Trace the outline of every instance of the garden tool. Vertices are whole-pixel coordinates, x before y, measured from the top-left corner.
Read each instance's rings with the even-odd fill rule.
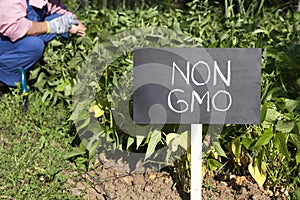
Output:
[[[29,91],[27,85],[25,72],[23,68],[21,68],[19,69],[20,75],[20,81],[22,93],[23,98],[22,103],[22,110],[26,112],[28,108],[28,93]]]

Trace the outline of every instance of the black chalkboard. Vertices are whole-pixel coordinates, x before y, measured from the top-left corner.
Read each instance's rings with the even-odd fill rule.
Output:
[[[140,124],[256,124],[260,122],[261,68],[261,49],[255,48],[139,48],[134,50],[134,94],[133,99],[134,105],[133,114],[134,122]]]

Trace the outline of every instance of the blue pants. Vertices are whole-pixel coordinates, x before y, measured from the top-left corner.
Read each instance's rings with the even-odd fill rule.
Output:
[[[8,38],[0,36],[0,81],[10,86],[15,86],[15,82],[19,82],[20,80],[19,68],[24,68],[22,69],[27,70],[31,67],[41,58],[45,48],[45,44],[57,36],[57,34],[44,34],[37,36],[26,36],[20,39],[15,42],[11,42]],[[30,7],[28,13],[29,14],[28,19],[35,21],[41,21],[40,19],[36,19],[38,13]],[[42,21],[48,21],[55,18],[59,17],[61,15],[55,14],[43,18]],[[67,37],[68,33],[66,33],[61,36]]]

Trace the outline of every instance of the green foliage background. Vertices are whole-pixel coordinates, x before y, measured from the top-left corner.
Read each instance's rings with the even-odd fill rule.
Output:
[[[206,168],[217,172],[221,170],[242,175],[249,175],[249,166],[258,167],[258,172],[252,175],[255,180],[265,173],[268,179],[259,184],[269,185],[274,191],[284,184],[293,195],[299,195],[300,177],[300,120],[299,116],[300,108],[300,60],[299,29],[300,14],[295,9],[296,1],[283,2],[231,0],[219,1],[201,1],[193,0],[186,4],[173,1],[161,1],[158,6],[156,1],[92,1],[83,3],[77,12],[78,18],[88,27],[87,37],[83,38],[72,37],[67,40],[55,40],[50,42],[45,50],[44,59],[46,63],[41,64],[35,69],[31,71],[30,78],[32,83],[31,90],[39,93],[41,102],[56,106],[62,104],[70,110],[69,121],[77,125],[77,135],[90,134],[89,140],[83,140],[78,148],[68,154],[67,158],[75,161],[78,167],[88,168],[98,150],[99,145],[114,150],[133,151],[146,153],[146,160],[153,156],[156,150],[163,146],[168,146],[169,152],[166,162],[172,157],[176,158],[176,149],[171,148],[175,145],[180,146],[187,151],[173,166],[178,178],[189,192],[189,174],[190,160],[189,147],[182,142],[187,139],[187,130],[179,130],[177,125],[167,127],[162,131],[158,131],[154,128],[142,137],[127,136],[115,123],[112,112],[115,107],[112,93],[124,76],[132,71],[132,53],[128,50],[138,36],[134,35],[121,42],[111,38],[118,33],[131,30],[150,27],[164,27],[175,31],[181,37],[168,38],[164,32],[157,32],[155,36],[152,31],[139,33],[147,36],[144,42],[150,45],[170,46],[181,45],[188,43],[192,46],[218,48],[263,48],[261,111],[261,125],[226,125],[217,140],[211,141],[212,146],[204,156]],[[79,70],[84,68],[87,62],[95,61],[102,63],[101,54],[92,50],[101,44],[110,50],[110,54],[119,53],[120,57],[95,76],[102,77],[96,82],[88,85],[78,79]],[[97,93],[95,99],[81,104],[83,97],[74,98],[74,85],[80,92],[80,88]],[[76,8],[80,1],[69,1],[65,3],[72,10]],[[96,105],[102,113],[95,118],[90,108]],[[124,80],[124,84],[130,85],[132,80]],[[95,55],[91,61],[91,52]],[[100,129],[95,130],[96,124]],[[215,133],[206,133],[207,136]]]

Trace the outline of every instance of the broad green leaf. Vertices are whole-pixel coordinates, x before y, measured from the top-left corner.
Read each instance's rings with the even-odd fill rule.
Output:
[[[46,74],[43,72],[42,71],[39,75],[37,80],[35,84],[34,83],[34,87],[41,88],[45,87],[44,86],[47,82],[47,78],[48,78]]]
[[[285,107],[285,98],[277,98],[275,103],[278,111],[279,111],[283,112]]]
[[[85,131],[88,131],[94,134],[94,137],[97,138],[105,133],[104,129],[103,131],[103,126],[102,128],[97,120],[91,120],[91,121]]]
[[[79,121],[81,112],[84,111],[87,105],[86,106],[86,102],[81,102],[75,105],[72,113],[69,119],[75,122],[78,122]]]
[[[221,163],[218,161],[214,159],[211,159],[211,158],[207,160],[207,164],[211,171],[212,170],[216,170],[223,166],[222,163]]]
[[[180,23],[177,21],[175,21],[173,25],[174,30],[179,33],[182,33],[181,26],[180,28]]]
[[[289,141],[295,145],[298,150],[300,150],[300,133],[294,134],[296,133],[293,133],[289,135]]]
[[[227,33],[223,33],[225,34],[221,35],[220,40],[221,42],[225,40],[231,36]],[[219,42],[219,41],[218,40],[218,42]]]
[[[273,88],[269,91],[267,96],[267,100],[277,100],[277,98],[284,97],[286,96],[286,94],[284,90],[282,88],[278,87],[275,87]]]
[[[150,141],[149,141],[145,157],[145,161],[148,158],[154,153],[158,143],[161,141],[161,132],[156,130],[154,130],[151,135]]]
[[[219,40],[217,40],[213,42],[209,47],[210,48],[216,48],[218,45],[219,44]]]
[[[82,155],[87,151],[80,149],[76,149],[76,150],[66,153],[67,154],[63,157],[66,159],[74,158],[74,157]]]
[[[72,59],[69,64],[71,66],[69,67],[74,67],[79,66],[79,64],[84,60],[82,58],[79,54],[77,55],[73,58]]]
[[[92,47],[93,45],[92,40],[88,37],[78,37],[76,43],[77,44],[83,43],[84,44],[89,47]]]
[[[251,160],[249,166],[248,164],[248,169],[251,175],[261,188],[266,180],[267,175],[266,174],[267,169],[266,167],[266,163],[262,161],[260,168],[256,158],[255,160],[254,158],[254,163],[252,159]]]
[[[261,106],[260,111],[260,121],[261,123],[265,120],[267,111],[268,109],[266,104],[263,104],[263,106]]]
[[[40,72],[41,68],[39,66],[38,68],[30,70],[30,79],[28,80],[36,79],[38,76]]]
[[[79,117],[83,120],[78,121],[78,124],[77,122],[76,127],[77,131],[78,131],[87,127],[89,124],[91,120],[90,121],[90,117],[89,113],[88,113],[84,111],[83,111],[81,116]]]
[[[257,141],[253,147],[253,148],[257,148],[265,145],[269,143],[273,137],[273,133],[272,128],[268,128],[270,129],[265,130],[263,134],[259,137]]]
[[[256,141],[251,139],[249,139],[246,135],[242,135],[244,136],[241,136],[241,143],[246,149],[250,149],[248,148]]]
[[[273,109],[267,109],[265,120],[269,122],[275,122],[277,119],[281,114],[277,111]]]
[[[127,144],[126,150],[127,149],[128,151],[129,148],[134,142],[135,141],[133,137],[128,137]]]
[[[100,145],[100,141],[98,139],[95,143],[94,141],[93,144],[89,147],[88,151],[89,149],[89,159],[91,159],[95,156],[96,152]]]
[[[86,151],[86,148],[88,144],[88,140],[87,139],[83,139],[80,143],[79,147],[82,151]]]
[[[216,142],[214,145],[216,152],[217,150],[218,155],[223,157],[227,158],[227,156],[225,152],[221,146],[219,142]]]
[[[290,156],[287,146],[287,135],[281,132],[279,132],[274,135],[274,145],[278,151],[284,155],[288,160],[290,160]]]
[[[300,101],[298,100],[285,99],[285,109],[289,112],[291,112],[295,110],[295,109],[300,107]]]
[[[142,143],[145,137],[146,136],[137,135],[136,138],[136,146],[137,146],[136,148],[137,150]]]
[[[61,78],[60,82],[61,83],[56,86],[56,91],[60,91],[58,92],[64,91],[67,86],[71,87],[70,86],[70,81],[68,80],[62,80]]]
[[[279,120],[276,125],[276,127],[275,125],[277,131],[284,133],[290,133],[293,129],[295,125],[295,122],[293,121],[289,121]]]
[[[55,40],[50,41],[50,45],[54,47],[63,45],[59,40],[53,39]]]
[[[65,83],[62,83],[58,85],[56,85],[58,86],[54,89],[59,92],[64,91],[64,89],[66,85]]]

